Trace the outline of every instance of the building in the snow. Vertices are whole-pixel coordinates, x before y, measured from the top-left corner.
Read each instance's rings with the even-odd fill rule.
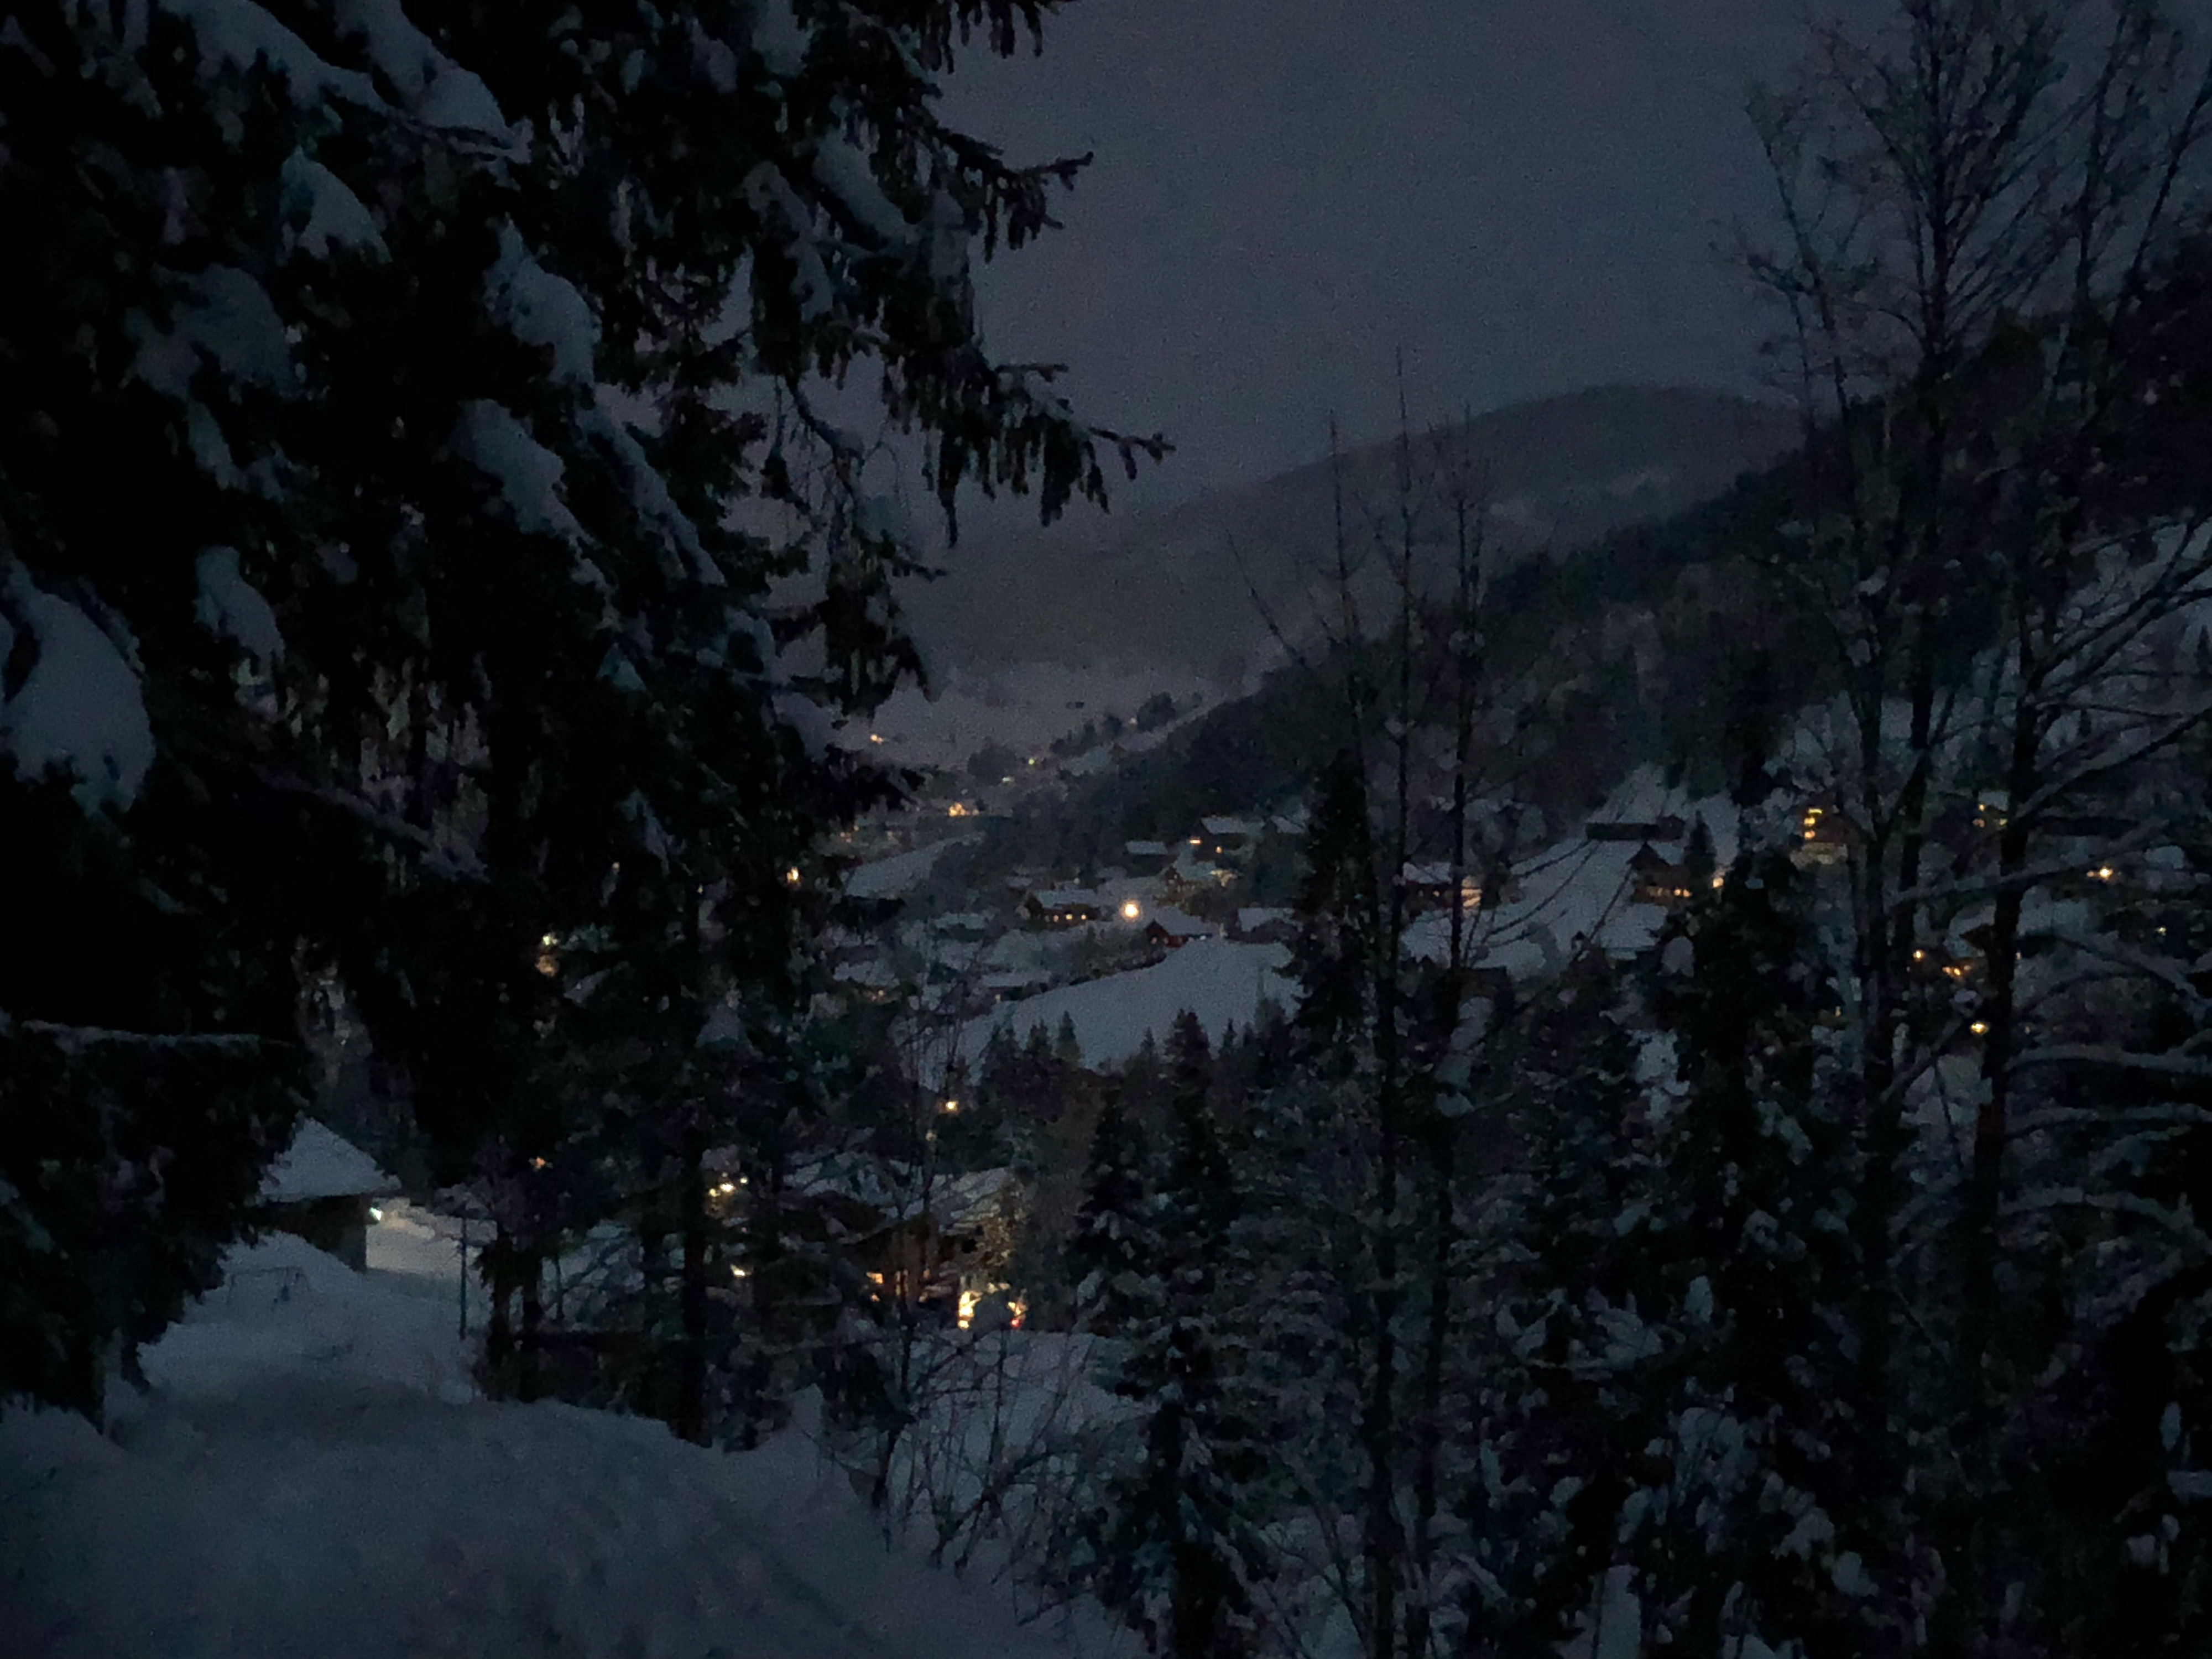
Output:
[[[1242,907],[1236,913],[1231,935],[1241,942],[1270,944],[1290,942],[1297,933],[1296,915],[1285,907]]]
[[[296,1236],[360,1271],[366,1269],[366,1240],[374,1199],[397,1194],[399,1187],[368,1155],[312,1118],[302,1118],[290,1145],[267,1171],[258,1196],[258,1218],[267,1227]]]
[[[1097,893],[1083,889],[1048,889],[1032,892],[1024,902],[1024,914],[1035,926],[1061,927],[1085,925],[1100,921],[1105,914],[1105,902]]]
[[[1216,937],[1217,930],[1195,918],[1173,909],[1162,909],[1153,912],[1142,930],[1142,936],[1148,944],[1158,948],[1176,949],[1194,939]]]
[[[1692,896],[1686,866],[1656,852],[1647,841],[1629,860],[1632,902],[1672,908],[1684,903]]]
[[[1792,860],[1802,866],[1841,864],[1848,859],[1853,838],[1850,819],[1832,798],[1825,796],[1806,800],[1797,811],[1797,840],[1792,852]]]

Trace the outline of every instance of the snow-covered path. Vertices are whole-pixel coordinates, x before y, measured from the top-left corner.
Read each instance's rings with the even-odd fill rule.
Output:
[[[473,1400],[434,1353],[453,1310],[366,1279],[287,1238],[243,1253],[232,1282],[148,1355],[152,1392],[105,1438],[76,1418],[16,1411],[0,1418],[0,1651],[15,1659],[387,1658],[392,1655],[637,1659],[720,1655],[734,1659],[1041,1659],[1079,1651],[1068,1634],[1020,1626],[1002,1595],[886,1552],[848,1485],[797,1433],[740,1457],[681,1444],[658,1424],[555,1405],[514,1406]]]

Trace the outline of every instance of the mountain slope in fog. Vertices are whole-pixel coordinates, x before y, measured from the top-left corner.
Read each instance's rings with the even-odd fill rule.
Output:
[[[981,673],[1019,662],[1144,665],[1235,681],[1275,653],[1269,619],[1293,641],[1314,638],[1330,599],[1338,494],[1365,610],[1375,615],[1389,580],[1377,538],[1401,539],[1400,446],[1393,441],[1346,453],[1334,470],[1322,459],[1258,483],[1123,520],[1096,519],[961,545],[946,558],[947,575],[907,595],[915,624],[938,663]],[[1708,391],[1618,387],[1596,389],[1515,406],[1413,438],[1409,447],[1416,558],[1436,574],[1455,539],[1455,496],[1481,503],[1495,568],[1544,550],[1562,554],[1632,524],[1663,520],[1723,492],[1742,474],[1769,464],[1798,440],[1796,416],[1782,409]]]

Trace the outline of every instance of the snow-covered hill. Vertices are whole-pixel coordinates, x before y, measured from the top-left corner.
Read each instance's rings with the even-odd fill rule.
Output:
[[[145,1356],[149,1390],[129,1404],[106,1437],[73,1415],[13,1410],[0,1419],[0,1651],[15,1659],[1043,1659],[1113,1650],[1098,1628],[1024,1626],[1006,1595],[885,1550],[871,1515],[799,1431],[740,1456],[678,1443],[660,1424],[557,1405],[493,1404],[475,1397],[463,1365],[451,1287],[404,1273],[354,1272],[295,1239],[280,1236],[232,1255],[226,1281]]]

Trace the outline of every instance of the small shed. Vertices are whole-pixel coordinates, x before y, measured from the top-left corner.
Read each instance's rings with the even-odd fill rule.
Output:
[[[269,1228],[295,1235],[362,1272],[366,1269],[366,1237],[373,1200],[398,1194],[399,1185],[366,1153],[313,1118],[302,1118],[291,1143],[268,1170],[258,1195],[259,1219]]]

